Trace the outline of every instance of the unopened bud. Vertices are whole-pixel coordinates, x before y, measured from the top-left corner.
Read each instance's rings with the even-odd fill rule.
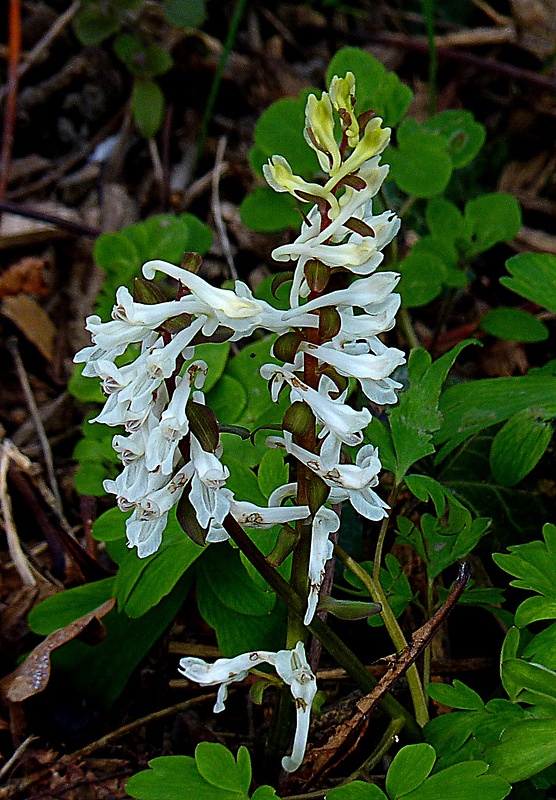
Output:
[[[203,529],[200,525],[197,518],[197,513],[190,500],[189,495],[186,490],[181,496],[176,509],[176,516],[179,523],[182,528],[192,541],[201,546],[205,546],[208,529]]]
[[[318,606],[318,610],[327,612],[340,619],[350,621],[364,619],[374,615],[379,614],[382,610],[382,606],[380,603],[350,600],[339,600],[329,597],[322,597],[319,602]]]
[[[181,268],[187,271],[194,273],[198,273],[202,264],[202,260],[201,256],[197,253],[191,252],[185,252],[182,257],[181,264],[180,263]]]
[[[273,353],[276,358],[283,362],[294,363],[295,357],[300,345],[303,340],[301,334],[294,331],[291,331],[280,335],[273,345]]]
[[[327,306],[318,310],[319,318],[319,329],[318,327],[319,338],[322,343],[330,340],[336,336],[341,330],[341,318],[339,312],[331,306]]]
[[[166,299],[159,287],[150,281],[140,278],[135,278],[133,286],[133,298],[135,302],[145,304],[157,304],[165,301]]]
[[[331,270],[329,267],[317,259],[309,259],[304,266],[304,273],[311,292],[322,293],[326,287],[330,278]]]
[[[327,500],[330,493],[330,487],[326,484],[322,478],[313,472],[309,472],[307,476],[307,503],[313,516],[314,516]]]
[[[198,440],[202,448],[207,452],[215,452],[219,443],[219,426],[214,412],[207,406],[191,400],[187,403],[186,412],[189,422],[191,432]]]
[[[283,429],[290,432],[296,437],[303,437],[313,429],[315,422],[315,418],[312,411],[305,402],[297,401],[290,406],[285,413],[282,425]]]

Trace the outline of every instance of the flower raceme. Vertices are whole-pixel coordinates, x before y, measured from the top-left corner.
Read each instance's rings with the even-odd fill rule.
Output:
[[[284,311],[254,297],[247,284],[236,280],[233,290],[213,287],[194,271],[200,264],[190,258],[188,270],[157,259],[144,264],[143,275],[150,282],[157,272],[179,281],[178,299],[161,302],[139,302],[141,285],[135,299],[125,287],[118,288],[111,321],[103,322],[95,314],[86,321],[93,343],[76,354],[75,361],[84,364],[83,375],[99,377],[108,400],[95,421],[125,428],[112,439],[124,469],[116,479],[104,481],[123,511],[133,511],[126,523],[128,543],[142,559],[159,549],[170,510],[179,503],[188,507],[187,532],[199,543],[221,542],[228,538],[226,519],[231,516],[241,525],[265,530],[275,526],[296,526],[298,535],[311,537],[305,622],[308,626],[316,613],[327,564],[333,555],[332,535],[339,529],[339,517],[329,505],[347,501],[368,520],[377,521],[386,516],[387,506],[376,492],[381,465],[377,449],[363,440],[371,415],[368,408],[356,410],[346,402],[355,384],[373,404],[394,403],[400,385],[390,375],[404,360],[404,354],[378,338],[393,327],[401,299],[394,291],[400,276],[393,272],[376,271],[383,261],[383,251],[399,230],[400,221],[390,210],[374,213],[373,200],[389,171],[379,157],[388,143],[391,131],[369,113],[355,115],[355,77],[350,72],[343,78],[333,77],[328,93],[307,98],[304,136],[308,145],[316,151],[325,182],[308,182],[294,174],[286,159],[276,154],[262,170],[271,188],[312,204],[296,240],[273,250],[275,261],[292,265],[289,308]],[[283,422],[283,435],[268,437],[267,445],[284,449],[298,469],[298,479],[276,489],[264,508],[240,500],[227,488],[228,468],[221,463],[222,448],[217,421],[205,404],[203,388],[208,366],[195,358],[195,345],[211,340],[239,342],[261,328],[277,336],[272,353],[277,360],[260,368],[275,402],[282,391],[288,391],[292,406]],[[207,665],[197,659],[183,659],[180,667],[186,676],[205,685],[221,684],[216,710],[221,710],[229,682],[244,677],[256,663],[270,663],[291,688],[298,708],[298,726],[292,756],[284,760],[284,769],[295,770],[303,758],[315,683],[301,641],[294,650],[246,654]],[[309,498],[305,482],[312,472],[323,491]],[[124,353],[127,363],[117,361]]]

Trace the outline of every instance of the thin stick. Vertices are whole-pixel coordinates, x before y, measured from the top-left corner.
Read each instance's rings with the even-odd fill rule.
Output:
[[[389,751],[393,744],[397,742],[400,734],[404,726],[404,719],[395,719],[391,720],[384,734],[376,748],[358,769],[352,773],[342,785],[361,778],[364,779],[370,774],[375,767]]]
[[[10,337],[7,342],[7,347],[13,358],[20,383],[25,397],[26,403],[33,421],[42,448],[49,483],[58,511],[62,513],[62,504],[55,472],[51,449],[29,381],[19,351],[16,337]]]
[[[10,0],[9,13],[9,46],[8,65],[6,87],[7,99],[4,116],[4,123],[0,156],[0,200],[5,197],[8,181],[11,158],[16,117],[18,88],[18,66],[21,53],[21,0]]]
[[[21,546],[13,518],[11,502],[7,487],[7,477],[10,461],[15,460],[15,453],[22,459],[24,458],[9,440],[5,439],[1,446],[0,463],[0,504],[10,557],[24,585],[29,587],[36,586],[37,582],[27,558]]]
[[[31,208],[27,206],[11,200],[0,199],[0,212],[4,211],[27,218],[37,220],[54,225],[69,232],[93,238],[97,238],[102,233],[101,229],[79,222],[62,218],[38,209]]]
[[[224,162],[224,155],[227,143],[226,137],[222,136],[218,142],[215,161],[215,165],[212,176],[211,209],[221,244],[228,266],[230,275],[234,280],[238,280],[238,274],[236,270],[231,247],[225,224],[223,219],[219,191],[219,185]]]
[[[30,735],[18,746],[12,755],[0,769],[0,780],[6,775],[31,743],[37,739],[38,737],[34,735]]]
[[[17,73],[18,80],[28,71],[50,46],[53,41],[62,31],[76,14],[81,4],[81,0],[74,0],[73,4],[62,14],[58,16],[52,26],[27,54],[24,61],[19,66]],[[0,102],[4,97],[8,90],[8,86],[0,87]]]

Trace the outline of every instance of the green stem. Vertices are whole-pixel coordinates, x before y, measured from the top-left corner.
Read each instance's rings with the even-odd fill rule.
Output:
[[[382,606],[381,616],[392,642],[398,653],[403,651],[407,646],[407,642],[379,581],[375,581],[373,577],[365,570],[337,544],[335,549],[338,556],[349,570],[362,582],[375,602],[379,602]],[[422,684],[415,663],[407,671],[407,679],[417,722],[422,728],[429,720],[427,703]]]
[[[276,570],[269,565],[262,553],[232,516],[228,514],[223,524],[230,537],[251,563],[256,568],[290,610],[303,619],[305,611],[306,600],[302,599]],[[316,615],[307,627],[310,632],[319,639],[325,648],[348,673],[364,692],[370,693],[376,685],[377,681],[364,665],[336,634]],[[387,696],[381,703],[381,707],[392,719],[404,718],[409,737],[414,741],[421,741],[422,735],[411,714],[396,700],[391,696]]]
[[[423,656],[423,684],[425,688],[430,681],[431,671],[432,645],[430,643],[425,649]],[[434,580],[432,580],[427,575],[427,586],[426,601],[425,605],[426,609],[426,620],[430,619],[434,613]]]
[[[380,583],[380,572],[382,561],[382,555],[384,543],[388,528],[389,523],[391,518],[391,514],[383,519],[377,540],[375,551],[373,574],[373,580],[378,583]],[[391,509],[395,506],[399,492],[399,485],[396,485],[393,490],[388,500],[388,503]]]
[[[438,61],[436,44],[435,39],[435,0],[423,0],[423,9],[425,20],[429,53],[429,113],[432,117],[436,112],[437,78],[437,65]]]
[[[204,112],[192,166],[191,174],[194,175],[200,159],[203,153],[205,148],[208,130],[224,72],[230,53],[237,36],[239,26],[247,5],[248,0],[237,0],[233,13],[228,32],[212,83],[206,106]]]
[[[350,775],[342,785],[360,779],[365,780],[376,766],[387,754],[393,745],[398,739],[399,735],[404,728],[404,719],[393,719],[389,724],[384,734],[376,748],[360,767]]]
[[[399,311],[397,319],[403,334],[412,350],[420,347],[420,342],[414,329],[408,309],[402,306]]]

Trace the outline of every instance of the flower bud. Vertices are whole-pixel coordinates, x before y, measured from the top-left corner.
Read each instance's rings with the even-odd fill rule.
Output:
[[[307,404],[298,400],[292,404],[285,413],[282,425],[283,429],[290,432],[293,436],[301,438],[311,431],[315,423],[315,418],[311,410]]]
[[[319,318],[319,329],[318,327],[319,338],[322,343],[330,340],[336,336],[341,330],[341,319],[340,315],[336,309],[330,306],[326,306],[318,310]]]
[[[331,271],[329,267],[317,259],[309,259],[304,266],[304,274],[311,291],[319,294],[323,292],[327,285],[330,277]]]
[[[205,546],[208,529],[203,529],[200,525],[197,518],[197,513],[191,502],[188,493],[184,492],[178,502],[176,509],[176,517],[181,527],[193,542],[201,546]]]
[[[219,429],[217,420],[213,411],[207,406],[190,400],[187,405],[186,411],[189,422],[191,432],[198,440],[202,448],[207,452],[215,452],[219,443]]]
[[[150,281],[140,278],[135,278],[133,288],[133,298],[135,302],[145,304],[157,304],[165,301],[166,299],[159,287]]]
[[[290,331],[279,336],[273,346],[273,353],[276,358],[283,362],[294,363],[295,356],[303,339],[300,333],[294,331]]]
[[[309,472],[307,475],[307,503],[312,514],[315,515],[327,500],[330,493],[330,488],[319,475],[313,472]]]
[[[322,597],[319,602],[318,606],[318,610],[330,613],[337,618],[350,621],[364,619],[374,615],[378,614],[382,611],[382,607],[380,603],[350,600],[338,600],[331,597]]]
[[[190,252],[185,252],[182,257],[181,264],[180,263],[181,268],[189,272],[198,273],[200,269],[202,262],[202,258],[198,253]]]

